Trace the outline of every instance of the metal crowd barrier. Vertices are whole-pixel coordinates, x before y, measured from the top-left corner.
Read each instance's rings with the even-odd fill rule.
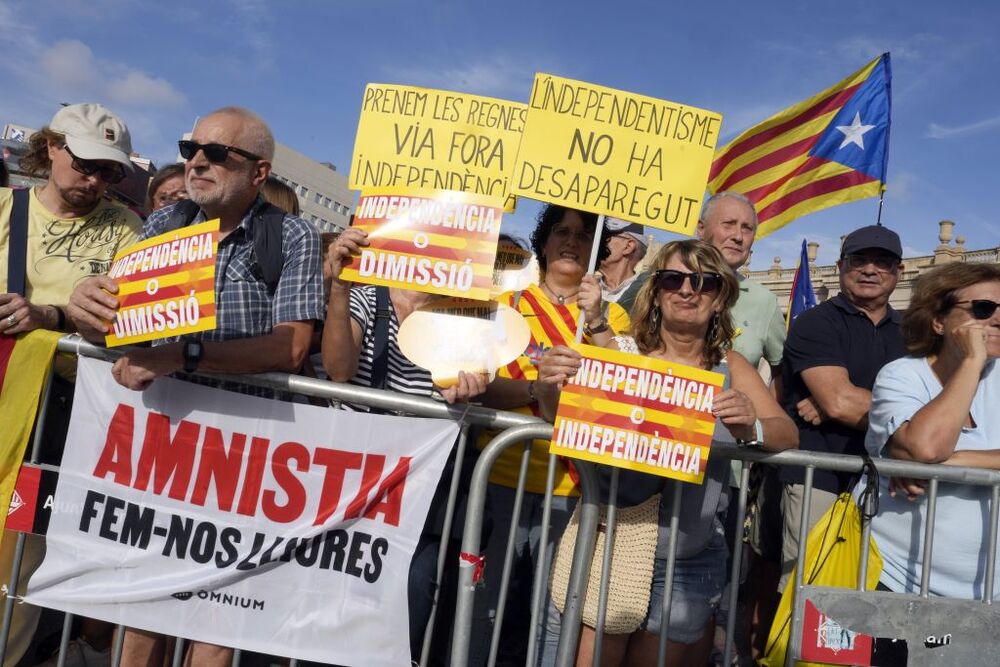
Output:
[[[462,552],[479,555],[489,475],[495,461],[505,449],[526,441],[512,522],[516,525],[524,491],[531,439],[551,437],[552,425],[531,416],[470,405],[452,405],[432,399],[278,373],[247,376],[204,374],[208,378],[232,380],[301,395],[355,403],[409,415],[449,419],[463,423],[446,508],[446,522],[437,567],[438,584],[446,566],[448,532],[454,515],[463,456],[470,425],[502,431],[482,450],[473,473],[462,540]],[[937,489],[940,482],[991,487],[989,544],[984,595],[977,609],[994,602],[993,577],[996,565],[997,527],[1000,516],[1000,471],[878,459],[876,464],[881,475],[930,480],[924,542],[924,566],[919,597],[872,592],[865,595],[928,600]],[[598,527],[600,498],[594,465],[576,461],[580,479],[580,520],[556,660],[557,667],[574,665],[584,601]],[[805,494],[801,509],[799,544],[806,545],[814,471],[818,469],[855,473],[862,471],[862,458],[797,451],[774,454],[721,445],[713,447],[712,456],[805,468]],[[472,619],[475,590],[472,567],[460,567],[451,663],[455,667],[467,666],[469,643],[474,629]],[[538,561],[533,586],[527,665],[535,662],[535,630],[542,613],[549,574],[543,570],[555,473],[555,457],[550,456]],[[676,555],[681,483],[669,482],[664,493],[674,493],[662,616],[658,665],[665,665],[672,588],[671,584]],[[617,473],[612,470],[601,578],[594,665],[598,665],[607,599],[608,576],[615,525]],[[799,655],[805,550],[801,548],[793,583],[796,597],[786,664],[791,666]],[[0,635],[0,665],[5,656],[25,536],[19,533]],[[489,667],[495,663],[504,610],[504,591],[508,586],[513,556],[509,542],[501,572],[501,594],[491,641]],[[59,343],[59,351],[112,360],[122,352],[94,346],[75,336],[64,336]],[[731,585],[723,664],[731,664],[739,585]],[[749,468],[744,465],[737,497],[735,525],[741,526],[746,513],[749,478]],[[735,535],[729,581],[738,583],[742,554],[742,535]],[[421,665],[428,661],[432,629],[439,612],[436,595],[424,641]],[[58,665],[64,664],[73,616],[67,614],[63,625]],[[870,525],[864,522],[859,589],[863,589]],[[115,667],[120,663],[124,633],[118,626],[111,661]],[[43,434],[38,426],[31,446],[30,462],[38,462]],[[177,638],[172,663],[179,667],[184,655],[185,639]],[[49,388],[47,383],[37,424],[44,423]],[[232,665],[240,664],[241,652],[235,650]],[[490,563],[490,573],[497,571],[498,564]]]
[[[293,394],[331,400],[335,405],[344,402],[367,405],[373,408],[414,416],[447,419],[460,422],[461,427],[445,513],[445,523],[438,560],[435,598],[423,644],[421,665],[428,661],[434,623],[439,614],[437,593],[446,565],[447,547],[457,499],[459,480],[470,425],[498,429],[532,425],[536,428],[546,425],[542,420],[526,415],[471,405],[451,405],[433,398],[399,394],[394,392],[325,381],[283,373],[265,373],[252,375],[200,374],[204,378],[227,380],[265,387]],[[14,559],[0,630],[0,665],[4,664],[21,566],[26,534],[20,533],[17,537]],[[75,334],[60,338],[58,351],[113,361],[123,354],[122,348],[108,349],[90,344]],[[38,464],[44,433],[42,428],[49,405],[50,384],[46,381],[28,461]],[[70,638],[73,616],[66,613],[59,648],[58,667],[63,667]],[[124,639],[123,626],[117,626],[112,654],[112,666],[119,667]],[[173,658],[173,667],[181,667],[186,639],[177,638]],[[232,664],[237,667],[241,660],[241,652],[235,649]],[[298,661],[292,659],[289,664],[295,667]]]
[[[803,574],[815,469],[852,473],[860,473],[866,461],[861,457],[792,450],[774,454],[722,444],[713,446],[712,456],[784,466],[797,466],[805,469],[804,498],[801,508],[798,551],[794,581],[793,613],[785,664],[791,667],[800,656],[804,590],[816,595],[825,593],[847,613],[854,612],[862,631],[873,599],[902,601],[904,611],[894,610],[892,627],[898,628],[914,617],[912,598],[919,597],[930,606],[920,617],[934,619],[954,613],[956,608],[979,612],[977,632],[990,636],[978,626],[988,625],[994,637],[1000,636],[1000,612],[996,621],[982,618],[983,604],[990,605],[994,600],[993,580],[996,564],[998,521],[1000,517],[1000,471],[879,459],[875,463],[881,476],[929,480],[920,596],[871,591],[866,594],[868,607],[852,608],[829,590],[803,586]],[[945,598],[928,599],[937,495],[939,482],[991,487],[989,541],[983,599],[977,603],[949,600],[949,607],[933,606]],[[555,667],[571,667],[575,664],[582,606],[585,597],[599,520],[599,493],[595,494],[593,465],[574,461],[581,474],[580,522]],[[551,425],[531,425],[511,428],[501,433],[483,449],[474,470],[462,546],[463,552],[480,553],[479,537],[490,470],[502,451],[522,441],[551,436]],[[673,574],[676,558],[681,482],[670,481],[664,492],[673,494],[673,498],[659,642],[658,667],[665,666]],[[467,666],[475,589],[471,567],[461,571],[451,665],[457,667]],[[609,493],[593,665],[599,667],[615,524],[617,472],[612,469]],[[738,531],[731,549],[732,556],[723,666],[732,664],[742,553],[742,536]],[[535,631],[549,574],[539,568],[534,579],[530,627]],[[743,466],[737,498],[735,525],[742,526],[746,514],[750,467]],[[858,591],[864,591],[869,548],[870,522],[864,520]],[[500,597],[487,667],[494,667],[504,611]],[[511,530],[516,525],[529,459],[524,455]],[[555,456],[550,456],[544,518],[547,522],[552,493]],[[996,656],[965,653],[961,664],[996,664]],[[512,556],[509,546],[501,574],[501,589],[506,589]],[[527,665],[535,664],[534,634],[529,637]],[[540,541],[538,563],[545,562],[546,539],[544,533]],[[911,656],[910,665],[926,664],[918,656]]]

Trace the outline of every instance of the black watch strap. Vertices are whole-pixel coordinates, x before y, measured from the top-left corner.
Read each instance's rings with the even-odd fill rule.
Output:
[[[194,340],[187,340],[183,341],[183,357],[184,363],[183,370],[187,373],[192,373],[196,371],[203,357],[204,349],[203,344],[201,340],[196,339]]]

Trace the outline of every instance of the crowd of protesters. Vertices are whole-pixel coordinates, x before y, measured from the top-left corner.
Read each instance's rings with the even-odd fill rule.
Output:
[[[885,226],[862,227],[845,236],[838,262],[840,294],[797,317],[788,330],[774,295],[736,271],[750,256],[758,221],[752,202],[739,193],[721,192],[706,201],[694,239],[667,243],[638,271],[649,245],[642,226],[610,218],[598,229],[598,215],[552,205],[544,206],[529,242],[540,267],[537,283],[497,299],[525,316],[532,335],[528,349],[493,377],[462,373],[453,387],[436,388],[430,374],[404,357],[396,339],[403,320],[435,298],[423,292],[350,284],[340,274],[369,241],[357,227],[326,239],[299,216],[296,194],[270,174],[275,139],[262,119],[246,108],[226,107],[201,117],[189,139],[178,142],[184,163],[165,166],[150,181],[145,221],[104,196],[132,168],[126,123],[100,104],[73,104],[62,109],[32,138],[21,168],[47,181],[27,191],[0,188],[0,254],[9,270],[0,272],[0,335],[17,335],[39,328],[76,333],[100,345],[118,306],[116,282],[105,275],[116,252],[139,240],[212,218],[221,220],[216,275],[216,329],[128,350],[112,367],[115,381],[140,392],[165,375],[282,400],[274,390],[208,379],[200,373],[252,374],[269,370],[325,376],[331,380],[554,418],[561,388],[580,366],[574,324],[582,319],[584,343],[719,372],[726,380],[713,405],[715,440],[778,452],[787,448],[1000,469],[1000,427],[989,411],[1000,399],[995,359],[1000,356],[1000,267],[953,264],[926,272],[916,283],[911,306],[903,316],[888,304],[903,270],[901,239]],[[624,471],[617,504],[624,509],[653,501],[657,533],[647,607],[631,629],[602,637],[601,665],[653,664],[661,627],[669,627],[668,665],[710,665],[717,621],[726,613],[741,615],[739,653],[747,660],[760,656],[778,597],[795,563],[804,490],[801,468],[754,465],[751,521],[746,531],[752,554],[740,610],[720,609],[737,527],[729,510],[741,468],[713,457],[701,485],[684,485],[669,619],[662,619],[671,502],[660,478]],[[549,462],[547,439],[533,442],[519,517],[513,517],[521,454],[510,449],[500,456],[489,480],[485,578],[476,596],[470,664],[485,665],[493,650],[500,665],[525,661],[529,604],[542,533],[541,520]],[[978,509],[989,498],[967,488],[941,492],[938,506],[947,556],[936,558],[932,592],[967,599],[981,593],[987,534]],[[880,585],[898,593],[918,588],[924,485],[916,480],[886,479],[872,531],[886,561]],[[435,592],[435,565],[441,548],[453,553],[458,545],[442,543],[442,523],[432,509],[415,553],[408,581],[411,653],[418,661]],[[60,359],[45,430],[43,461],[59,464],[72,400],[73,362]],[[571,462],[556,462],[546,558],[549,562],[577,504],[577,478]],[[17,604],[4,665],[38,664],[31,654],[39,610]],[[113,629],[85,619],[66,665],[106,663]],[[162,665],[169,651],[163,636],[127,628],[121,664]],[[535,629],[537,664],[553,665],[561,624],[560,601],[550,594]],[[812,526],[853,481],[851,476],[816,470],[808,520]],[[499,647],[490,640],[501,592],[495,569],[511,542],[515,560]],[[275,232],[281,248],[280,271],[272,277],[260,268],[254,238]],[[190,665],[229,664],[232,649],[194,642],[187,650]],[[43,538],[26,540],[18,593],[44,556]],[[430,665],[447,662],[449,622],[439,623]],[[577,655],[581,663],[593,660],[595,631],[585,626]],[[15,538],[7,532],[0,545],[0,572],[10,572]],[[79,249],[79,254],[56,253],[42,229]],[[598,274],[588,273],[595,236],[599,236]],[[100,242],[79,243],[82,233]],[[480,448],[495,434],[482,433]]]

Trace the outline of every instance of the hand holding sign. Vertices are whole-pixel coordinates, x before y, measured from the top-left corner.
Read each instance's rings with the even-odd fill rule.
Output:
[[[331,279],[331,289],[348,290],[351,283],[341,278],[343,268],[351,263],[353,258],[359,255],[364,247],[368,247],[367,232],[357,227],[350,227],[340,234],[336,240],[329,247],[325,260],[324,273]]]

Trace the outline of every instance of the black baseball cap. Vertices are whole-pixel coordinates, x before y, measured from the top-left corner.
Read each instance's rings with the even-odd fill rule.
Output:
[[[897,259],[902,259],[902,251],[901,242],[898,234],[884,226],[876,225],[870,225],[853,231],[844,238],[841,251],[841,258],[869,249],[877,249],[884,250],[896,256]]]

